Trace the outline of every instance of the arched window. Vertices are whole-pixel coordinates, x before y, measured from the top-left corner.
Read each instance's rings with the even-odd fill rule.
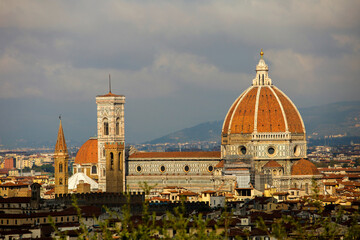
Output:
[[[61,162],[59,165],[59,172],[63,172],[63,164]]]
[[[118,155],[119,162],[118,166],[118,170],[121,170],[121,151]]]
[[[110,156],[110,169],[113,170],[114,162],[114,155],[111,151]]]
[[[109,124],[107,118],[104,118],[103,121],[103,127],[104,127],[103,131],[104,135],[109,135]]]
[[[59,180],[59,185],[63,185],[63,182],[61,177]]]
[[[116,120],[116,135],[120,135],[120,120],[118,117]]]
[[[92,166],[91,171],[92,174],[97,174],[97,167],[96,166]]]

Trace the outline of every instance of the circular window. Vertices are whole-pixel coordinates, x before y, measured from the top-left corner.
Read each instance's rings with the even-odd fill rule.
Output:
[[[297,144],[294,148],[294,154],[295,156],[299,156],[300,154],[300,148]]]
[[[141,166],[137,166],[136,169],[137,172],[141,172],[142,169]]]
[[[187,164],[184,168],[185,173],[186,172],[189,172],[190,169],[188,165]]]
[[[208,171],[211,172],[214,170],[214,167],[210,165],[209,167],[208,165]]]
[[[243,155],[245,155],[247,151],[246,147],[244,146],[240,146],[240,153]]]
[[[273,147],[269,147],[268,149],[268,153],[269,155],[273,155],[275,152],[275,148]]]
[[[165,170],[165,166],[161,166],[160,169],[161,172],[164,172]]]

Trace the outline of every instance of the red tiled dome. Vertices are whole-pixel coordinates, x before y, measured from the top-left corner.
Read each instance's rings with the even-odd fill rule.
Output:
[[[97,139],[90,139],[84,143],[79,150],[76,156],[75,160],[75,164],[97,163],[98,163],[98,143]]]
[[[277,162],[273,160],[272,160],[268,162],[262,167],[267,168],[281,168],[282,166]]]
[[[256,68],[256,76],[253,80],[253,84],[237,98],[230,108],[224,120],[222,131],[223,135],[230,134],[250,134],[255,132],[260,133],[272,133],[287,132],[305,134],[305,128],[300,114],[295,106],[289,98],[285,94],[272,84],[272,80],[269,78],[268,71],[269,69],[263,58],[263,52],[261,52],[261,58]]]
[[[305,129],[300,114],[295,106],[285,94],[273,85],[267,85],[263,86],[252,86],[245,91],[233,104],[226,115],[223,125],[222,134],[238,134],[242,133],[247,134],[252,133],[256,130],[258,132],[280,132],[305,133]]]
[[[291,175],[319,175],[320,173],[316,166],[308,160],[302,159],[301,159],[298,161],[292,166]]]

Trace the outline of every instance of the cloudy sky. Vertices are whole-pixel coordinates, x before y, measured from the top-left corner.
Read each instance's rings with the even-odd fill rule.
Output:
[[[97,1],[93,0],[73,1],[32,1],[0,0],[0,143],[6,146],[56,141],[58,114],[62,115],[65,137],[69,143],[84,142],[96,133],[96,111],[95,96],[108,92],[108,73],[112,79],[112,92],[125,95],[126,142],[138,143],[153,139],[171,132],[203,122],[223,119],[232,102],[251,84],[259,57],[259,51],[263,47],[273,83],[287,94],[299,108],[341,101],[360,100],[360,53],[360,1],[316,1],[312,0],[292,1],[273,0],[269,1],[248,0],[220,1],[189,0],[177,1]]]

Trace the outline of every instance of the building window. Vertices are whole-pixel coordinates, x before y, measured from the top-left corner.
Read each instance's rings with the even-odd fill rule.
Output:
[[[296,145],[294,148],[294,156],[298,157],[300,154],[300,147]]]
[[[104,127],[103,131],[104,135],[109,135],[109,124],[107,118],[104,118],[103,123],[103,127]]]
[[[136,167],[136,171],[139,172],[143,171],[142,170],[142,169],[140,165]]]
[[[275,148],[271,146],[271,147],[268,148],[267,151],[269,155],[274,155],[275,153]]]
[[[161,172],[165,172],[166,168],[165,170],[165,166],[161,166],[160,169]]]
[[[209,165],[211,166],[208,166],[208,171],[211,172],[214,170],[213,166]]]
[[[97,174],[97,167],[96,166],[92,166],[91,174],[92,173],[93,174]]]
[[[122,170],[121,167],[122,167],[121,162],[121,158],[122,160],[121,156],[121,152],[119,152],[118,155],[118,162],[119,160],[118,166],[118,170]]]
[[[188,165],[187,164],[184,168],[184,170],[186,173],[189,172],[190,169]]]
[[[59,171],[60,173],[63,172],[63,164],[61,162],[59,165]]]
[[[116,120],[116,135],[119,135],[120,133],[120,120],[118,117]]]
[[[239,148],[240,152],[240,154],[245,155],[247,151],[246,147],[244,146],[240,146],[240,150]]]
[[[63,181],[61,177],[59,180],[59,185],[62,185],[63,183]]]
[[[111,151],[110,156],[110,169],[113,170],[114,162],[114,155]]]

